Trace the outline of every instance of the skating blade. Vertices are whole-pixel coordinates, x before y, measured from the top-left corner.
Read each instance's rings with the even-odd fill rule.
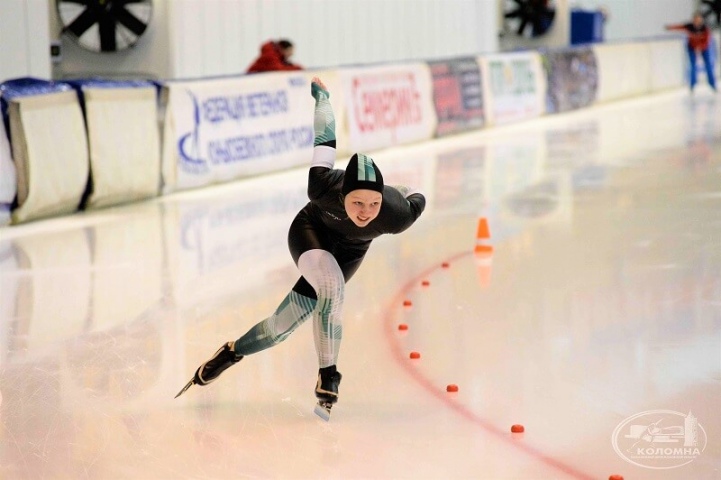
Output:
[[[184,393],[194,384],[194,380],[192,378],[174,398],[177,398]]]
[[[324,420],[329,422],[330,418],[331,405],[318,403],[314,409],[314,413]]]

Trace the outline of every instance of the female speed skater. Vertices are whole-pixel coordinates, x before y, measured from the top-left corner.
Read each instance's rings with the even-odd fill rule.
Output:
[[[301,276],[271,316],[261,321],[237,340],[227,342],[208,360],[197,369],[193,377],[175,397],[179,396],[194,384],[203,386],[212,382],[225,370],[247,356],[278,344],[312,316],[315,346],[318,357],[319,370],[315,392],[319,402],[316,413],[327,420],[332,405],[337,402],[341,375],[336,366],[342,335],[342,310],[346,284],[360,266],[373,239],[383,234],[397,234],[407,229],[419,218],[425,207],[425,196],[409,187],[384,185],[382,174],[372,158],[359,152],[352,156],[345,171],[333,168],[336,156],[335,120],[326,86],[316,76],[311,83],[311,93],[315,100],[314,121],[314,150],[308,178],[309,202],[299,212],[290,225],[288,237],[289,250]]]

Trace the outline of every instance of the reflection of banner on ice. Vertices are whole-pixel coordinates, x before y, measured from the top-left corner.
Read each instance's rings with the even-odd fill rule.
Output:
[[[466,208],[470,205],[478,205],[482,203],[484,196],[484,174],[486,159],[485,147],[474,147],[461,149],[439,154],[437,168],[435,175],[435,190],[434,207],[439,210],[461,209]]]
[[[547,89],[546,104],[548,113],[554,113],[583,108],[595,102],[598,85],[598,71],[596,59],[594,52],[590,47],[584,47],[555,51],[545,52],[542,57],[547,79]]]
[[[163,163],[164,181],[168,190],[196,187],[300,165],[308,161],[312,153],[314,133],[313,128],[313,102],[307,89],[308,83],[303,75],[274,74],[263,77],[262,83],[255,76],[203,81],[174,82],[169,84],[168,119],[170,142],[166,142]]]
[[[340,72],[343,85],[343,90],[347,103],[347,119],[351,151],[370,151],[391,146],[416,142],[432,138],[436,120],[431,95],[430,74],[427,64],[410,64],[408,65],[386,66],[344,70]]]
[[[483,114],[483,96],[481,86],[480,66],[474,57],[469,57],[446,61],[429,62],[433,84],[433,97],[438,123],[436,130],[436,136],[441,136],[482,127],[484,121]]]

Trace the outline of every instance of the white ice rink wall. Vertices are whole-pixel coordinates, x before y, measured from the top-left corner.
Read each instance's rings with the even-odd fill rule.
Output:
[[[683,39],[679,38],[467,57],[440,59],[434,61],[362,66],[315,71],[291,72],[163,82],[160,102],[152,87],[139,88],[134,82],[114,82],[111,88],[91,88],[92,84],[75,85],[76,91],[61,82],[49,82],[43,87],[0,91],[7,110],[14,163],[17,167],[17,198],[12,211],[13,223],[152,197],[157,194],[227,182],[306,164],[311,155],[313,132],[313,103],[309,88],[311,76],[320,75],[328,84],[337,121],[338,153],[341,159],[356,151],[372,151],[427,140],[444,135],[517,122],[545,115],[684,86],[686,61]]]

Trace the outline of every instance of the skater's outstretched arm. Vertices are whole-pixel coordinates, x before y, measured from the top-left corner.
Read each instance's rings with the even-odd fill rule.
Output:
[[[329,100],[330,94],[326,86],[318,77],[314,77],[311,83],[311,94],[315,99],[314,122],[314,143],[313,158],[309,172],[308,195],[311,200],[319,198],[327,189],[328,181],[323,181],[322,177],[330,175],[335,163],[336,155],[336,145],[335,122],[334,114]]]
[[[311,94],[315,99],[314,122],[314,152],[312,166],[319,166],[329,168],[333,168],[335,160],[336,137],[335,134],[335,120],[331,104],[329,103],[330,94],[326,86],[318,77],[314,77],[311,83]]]
[[[426,200],[424,195],[418,190],[412,187],[401,185],[387,185],[384,194],[384,203],[386,208],[392,212],[392,215],[395,220],[392,227],[387,233],[401,233],[410,227],[420,216],[424,210],[426,205]]]

